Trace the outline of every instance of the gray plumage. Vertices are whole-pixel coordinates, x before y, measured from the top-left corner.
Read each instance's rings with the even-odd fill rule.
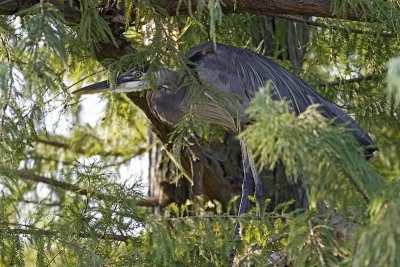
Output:
[[[320,113],[328,119],[332,119],[338,124],[347,124],[352,130],[357,141],[366,148],[366,154],[368,158],[376,148],[370,136],[348,115],[334,104],[325,99],[310,86],[297,76],[277,64],[262,56],[251,51],[244,49],[222,44],[216,44],[216,50],[213,43],[208,42],[200,44],[194,47],[187,53],[188,65],[192,68],[200,83],[218,90],[239,96],[241,110],[244,111],[248,106],[251,98],[266,82],[270,82],[273,99],[287,101],[291,110],[297,115],[303,112],[311,105],[318,104]],[[148,91],[147,100],[153,114],[163,122],[172,126],[176,125],[185,113],[188,107],[188,87],[183,86],[181,81],[185,80],[185,76],[180,78],[176,72],[161,68],[156,74],[157,92]],[[209,102],[204,115],[209,117],[211,122],[219,123],[229,128],[233,128],[234,123],[229,116],[221,116],[223,110],[214,103]],[[136,67],[117,77],[116,82],[116,88],[121,87],[120,92],[130,92],[129,83],[142,80],[136,77],[135,73],[140,72],[145,74],[148,68],[140,68]],[[74,94],[81,94],[94,93],[109,89],[109,81],[103,81],[77,90]],[[241,122],[248,123],[248,119],[244,116]]]
[[[276,100],[287,101],[291,111],[298,115],[303,112],[311,105],[318,104],[318,111],[328,119],[332,119],[337,124],[345,124],[351,128],[357,141],[366,148],[366,156],[369,157],[376,148],[369,135],[348,115],[334,104],[325,99],[310,86],[292,73],[262,56],[248,50],[221,44],[203,43],[192,48],[187,55],[187,66],[193,70],[194,75],[200,83],[213,89],[237,95],[240,100],[240,112],[244,113],[252,97],[266,82],[270,82],[272,97]],[[149,90],[144,78],[148,68],[135,68],[117,77],[116,83],[116,92],[127,92],[147,90],[146,98],[151,111],[160,121],[174,127],[189,109],[189,86],[185,77],[179,77],[177,73],[166,69],[161,69],[156,72],[156,84],[159,89],[155,91]],[[247,196],[254,191],[255,197],[261,202],[264,196],[264,191],[250,152],[241,141],[244,175],[240,213],[243,213],[248,207]],[[210,122],[217,123],[234,130],[236,126],[235,118],[215,101],[211,97],[205,105],[204,114],[198,114]],[[101,92],[110,88],[107,80],[83,88],[74,92],[76,95]],[[241,116],[242,124],[251,123],[248,118]]]
[[[297,115],[305,111],[309,105],[320,104],[319,110],[323,116],[329,119],[334,119],[336,124],[348,124],[352,129],[355,137],[360,144],[364,146],[368,146],[371,151],[375,150],[373,142],[368,134],[347,114],[334,104],[325,99],[310,86],[297,76],[275,63],[260,55],[248,50],[221,44],[217,44],[215,52],[213,43],[204,43],[196,46],[191,49],[188,54],[189,59],[197,64],[196,70],[201,81],[216,89],[221,90],[239,95],[241,99],[241,106],[243,110],[249,106],[250,99],[258,89],[266,84],[267,80],[271,82],[272,97],[276,100],[286,100],[291,108]]]

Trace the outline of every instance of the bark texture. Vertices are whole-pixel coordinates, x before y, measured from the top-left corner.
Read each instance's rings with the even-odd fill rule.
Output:
[[[222,6],[223,12],[242,13],[248,13],[261,15],[284,14],[288,14],[306,16],[329,17],[336,17],[336,14],[333,13],[331,9],[331,0],[239,0],[235,1],[229,0],[224,0]],[[0,15],[11,15],[23,9],[40,2],[40,0],[0,0]],[[183,1],[175,0],[158,0],[152,2],[167,10],[168,14],[173,15],[178,14],[184,14],[189,12],[189,8]],[[341,14],[344,18],[352,20],[364,20],[365,16],[359,12],[348,10],[345,14]],[[48,2],[53,3],[60,7],[65,4],[60,0],[49,0]],[[195,10],[197,6],[197,2],[194,0],[192,2],[191,10]],[[122,6],[121,12],[115,12],[114,17],[119,16],[116,14],[124,15]],[[71,1],[78,5],[80,1]]]

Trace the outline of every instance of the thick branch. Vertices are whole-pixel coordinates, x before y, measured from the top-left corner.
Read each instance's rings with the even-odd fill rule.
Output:
[[[336,17],[331,10],[331,1],[327,0],[240,0],[242,1],[224,0],[221,8],[227,13],[246,13],[262,15],[285,14],[305,16],[330,17]],[[19,1],[9,0],[0,0],[0,15],[10,15],[39,2],[39,0],[23,0]],[[189,7],[181,1],[177,0],[166,0],[162,1],[153,1],[162,8],[166,9],[169,15],[182,14],[187,14],[189,11]],[[351,20],[365,20],[365,15],[360,12],[348,11],[344,18]],[[115,18],[111,21],[120,21],[119,17],[124,14],[121,10],[120,14],[114,16]],[[51,0],[59,9],[61,1]],[[196,10],[197,2],[193,0],[191,9]],[[76,19],[75,15],[68,14],[67,15]]]
[[[227,1],[223,1],[222,8],[225,13],[247,13],[261,15],[268,15],[272,16],[275,14],[284,14],[305,16],[328,17],[337,17],[331,10],[331,0],[245,0],[237,1],[229,0]],[[179,5],[180,0],[170,0],[166,1],[160,1],[160,6],[167,9],[168,13],[171,15],[175,15],[179,6],[178,14],[184,14],[189,12],[189,8],[184,4]],[[345,14],[345,18],[358,21],[365,19],[365,15],[359,12],[349,11]],[[192,1],[192,10],[195,10],[197,5],[196,1]]]

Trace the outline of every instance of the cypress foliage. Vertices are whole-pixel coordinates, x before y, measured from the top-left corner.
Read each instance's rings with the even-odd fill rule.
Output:
[[[277,14],[275,20],[276,30],[273,34],[275,46],[274,60],[297,73],[300,69],[290,64],[285,51],[286,21],[309,24],[310,34],[305,56],[299,76],[313,86],[325,97],[343,108],[371,133],[379,148],[379,154],[369,161],[365,160],[351,133],[344,127],[334,126],[319,115],[313,106],[297,117],[289,113],[286,104],[272,101],[266,88],[256,95],[247,111],[255,122],[240,135],[255,152],[260,169],[271,168],[282,161],[288,177],[301,177],[310,194],[310,209],[291,211],[291,202],[280,204],[267,213],[264,207],[255,206],[250,212],[239,218],[233,215],[237,208],[235,198],[224,206],[216,200],[206,201],[204,208],[189,199],[184,205],[172,204],[165,208],[165,215],[157,218],[141,206],[148,204],[138,177],[121,178],[121,174],[131,159],[138,159],[151,148],[146,142],[147,130],[152,128],[138,105],[134,105],[126,95],[105,94],[100,97],[105,106],[101,119],[93,125],[79,123],[80,100],[69,93],[85,84],[108,78],[112,84],[117,74],[130,67],[150,61],[150,72],[160,65],[182,72],[187,71],[182,63],[186,51],[195,44],[206,41],[220,42],[262,52],[263,44],[254,43],[252,33],[262,17],[254,14],[224,13],[224,0],[178,1],[179,6],[189,6],[187,13],[171,13],[154,0],[108,1],[86,0],[82,1],[43,1],[20,10],[16,14],[0,16],[0,266],[228,266],[228,252],[235,246],[236,250],[235,266],[285,266],[400,266],[400,192],[399,188],[400,170],[400,60],[400,6],[398,1],[332,0],[331,10],[337,18],[302,17]],[[221,142],[225,130],[212,124],[205,123],[194,108],[164,141],[177,160],[187,155],[181,152],[193,138],[204,147],[212,141]],[[242,224],[241,243],[231,240],[236,221]],[[360,21],[346,20],[346,13],[349,9],[364,15]],[[203,91],[193,90],[193,99],[200,102]],[[226,98],[209,89],[216,100]],[[122,10],[122,15],[102,11]],[[188,81],[197,89],[195,78]]]

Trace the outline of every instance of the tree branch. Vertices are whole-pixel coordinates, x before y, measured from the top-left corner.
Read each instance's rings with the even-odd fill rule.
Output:
[[[226,0],[228,1],[223,1],[222,8],[225,13],[247,13],[261,15],[285,14],[305,16],[328,17],[337,17],[331,10],[331,1],[327,0],[244,0],[240,1]],[[175,15],[178,11],[180,15],[189,13],[189,8],[186,4],[180,3],[183,1],[177,0],[168,0],[166,1],[161,1],[159,5],[167,10],[170,15]],[[365,15],[350,10],[345,14],[345,18],[351,20],[365,20]],[[196,11],[197,1],[191,1],[192,4],[191,9]]]
[[[58,207],[62,206],[62,204],[58,202],[43,201],[45,200],[40,201],[30,200],[21,198],[3,197],[1,198],[6,200],[15,202],[19,202],[27,204],[41,205],[51,207]]]
[[[305,16],[328,17],[336,17],[331,8],[331,1],[327,0],[242,0],[240,1],[226,0],[220,5],[225,13],[246,13],[262,15],[285,14]],[[23,0],[19,1],[7,0],[0,0],[0,15],[12,15],[39,2],[39,0]],[[157,5],[166,10],[168,14],[173,16],[177,14],[188,14],[190,9],[188,5],[179,0],[165,0],[163,1],[157,1]],[[370,15],[366,16],[360,12],[348,10],[344,18],[358,21],[368,19],[372,19]],[[114,8],[105,7],[105,11],[113,17],[113,22],[124,23],[119,17],[124,15],[124,7],[116,12]],[[50,0],[50,2],[60,8],[66,9],[69,5],[65,4],[61,1],[54,0]],[[70,19],[79,20],[78,16],[70,8],[65,14]],[[190,1],[191,5],[191,10],[196,10],[197,5],[197,1]],[[135,18],[134,13],[132,17]]]
[[[5,222],[0,222],[0,226],[1,225],[9,227],[9,231],[16,234],[27,235],[43,235],[50,236],[53,238],[58,235],[61,233],[59,233],[51,230],[39,229],[31,225],[20,224]],[[123,241],[121,242],[123,242],[133,238],[133,237],[121,235],[113,234],[99,234],[98,233],[97,238],[105,240]],[[89,234],[81,233],[79,233],[78,236],[84,238],[93,238],[93,236]]]
[[[314,85],[317,87],[324,87],[328,86],[329,87],[338,86],[342,84],[348,84],[360,82],[365,81],[378,80],[382,79],[382,77],[378,75],[370,75],[372,74],[364,76],[362,75],[357,77],[346,79],[335,79],[335,80],[331,82],[321,83]]]
[[[64,143],[57,141],[40,138],[38,138],[36,142],[52,146],[58,148],[60,148],[73,151],[74,152],[82,154],[87,154],[86,150],[82,148],[78,148],[74,147],[69,144]],[[147,152],[152,145],[148,146],[150,147],[141,146],[135,151],[132,152],[132,157],[127,158],[123,159],[122,163],[130,159],[135,156],[139,156],[142,155]],[[111,151],[106,151],[103,153],[100,155],[107,156],[121,157],[126,156],[120,153]],[[119,163],[114,164],[116,165]]]
[[[232,266],[235,267],[242,266],[248,258],[259,250],[261,250],[261,247],[258,245],[254,245],[254,246],[250,248],[248,252],[235,262],[236,263]],[[283,239],[285,239],[290,235],[287,233],[283,233],[275,236],[267,241],[267,246],[271,246]],[[270,259],[272,257],[272,253],[271,255]],[[273,262],[275,261],[270,261]]]
[[[56,141],[39,138],[37,140],[38,143],[42,143],[43,144],[52,146],[58,148],[60,148],[73,151],[74,152],[82,154],[86,154],[86,150],[85,150],[81,148],[75,148],[68,144]]]
[[[91,195],[95,195],[98,199],[102,200],[109,199],[109,196],[105,194],[96,192],[94,193],[88,191],[87,189],[79,187],[79,186],[54,179],[49,178],[29,172],[25,170],[21,170],[17,172],[21,178],[31,181],[44,183],[54,187],[86,196]],[[123,198],[122,201],[128,204],[137,205],[146,207],[150,207],[159,206],[158,199],[141,199]]]
[[[397,38],[397,35],[393,33],[389,32],[375,32],[371,30],[357,29],[351,28],[347,28],[333,25],[329,25],[325,23],[315,21],[305,18],[298,16],[289,15],[283,14],[276,14],[272,16],[287,20],[305,24],[317,27],[329,29],[341,31],[345,32],[349,32],[357,34],[378,35],[385,37],[392,38]]]

